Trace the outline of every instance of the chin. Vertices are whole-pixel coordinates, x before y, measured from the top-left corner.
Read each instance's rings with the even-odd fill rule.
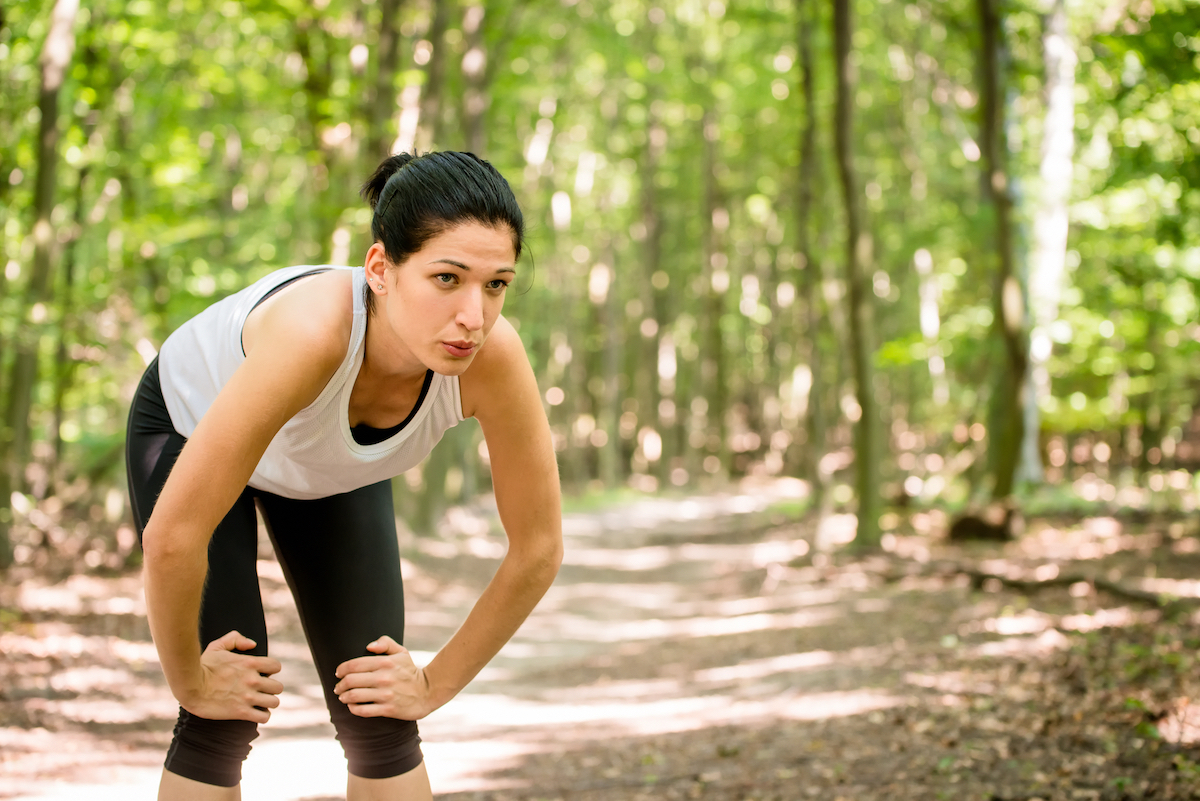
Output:
[[[452,357],[445,357],[438,359],[433,363],[428,368],[441,375],[452,377],[462,375],[471,364],[474,358],[474,354],[470,357],[456,359]]]

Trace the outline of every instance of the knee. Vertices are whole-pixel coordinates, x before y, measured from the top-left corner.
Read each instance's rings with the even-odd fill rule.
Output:
[[[338,739],[342,746],[347,760],[349,773],[360,778],[373,779],[390,778],[406,773],[420,765],[423,759],[420,747],[420,739],[416,722],[382,718],[362,718],[352,715],[347,711],[346,715],[337,715],[334,720]]]
[[[165,765],[166,770],[182,777],[207,784],[231,788],[240,783],[242,764],[251,749],[251,743],[258,735],[257,724],[251,721],[233,720],[207,720],[181,710]]]

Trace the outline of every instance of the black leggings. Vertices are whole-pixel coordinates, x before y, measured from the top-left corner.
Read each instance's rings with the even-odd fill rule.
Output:
[[[408,772],[422,761],[416,722],[381,718],[363,718],[353,715],[334,693],[336,667],[346,660],[369,654],[365,645],[384,635],[403,642],[404,618],[402,582],[390,483],[386,481],[343,494],[315,500],[295,500],[247,487],[215,530],[208,549],[209,568],[200,612],[199,635],[201,648],[234,629],[256,642],[255,655],[267,655],[267,633],[256,570],[257,548],[256,501],[261,512],[298,609],[322,684],[331,718],[347,758],[350,774],[365,778],[386,778]],[[145,372],[130,411],[126,448],[130,494],[139,537],[186,438],[175,431],[163,402],[156,361]],[[181,708],[165,766],[172,773],[208,784],[232,787],[240,782],[241,766],[257,733],[257,724],[247,721],[216,721],[200,718]]]

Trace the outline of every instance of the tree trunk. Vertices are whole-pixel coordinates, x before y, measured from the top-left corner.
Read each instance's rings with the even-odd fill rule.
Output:
[[[403,0],[380,0],[381,19],[378,35],[375,81],[369,115],[369,132],[367,146],[368,169],[373,169],[384,158],[390,154],[392,142],[395,138],[393,122],[397,105],[395,79],[399,60],[400,24],[399,16]]]
[[[1161,445],[1164,414],[1158,389],[1162,375],[1162,362],[1160,329],[1162,317],[1162,299],[1155,290],[1154,283],[1143,277],[1138,282],[1141,305],[1146,322],[1145,338],[1141,351],[1150,355],[1150,367],[1139,369],[1144,388],[1136,405],[1140,429],[1138,433],[1140,448],[1136,464],[1136,475],[1139,485],[1144,485],[1147,473],[1161,463],[1161,459],[1151,461],[1150,452]]]
[[[810,486],[812,508],[820,508],[825,486],[818,466],[826,448],[824,413],[818,381],[821,374],[819,339],[821,320],[819,312],[820,271],[813,259],[811,243],[811,212],[816,171],[816,109],[812,33],[816,15],[810,0],[797,0],[797,40],[799,56],[800,79],[804,108],[804,118],[801,131],[796,221],[797,227],[797,251],[801,302],[800,306],[802,335],[797,349],[810,370],[810,382],[805,411],[806,441],[803,448],[802,475]]]
[[[10,209],[9,195],[12,187],[7,180],[0,180],[0,254],[7,253],[5,229]],[[2,374],[7,344],[4,335],[4,331],[0,327],[0,398],[5,397],[5,386]],[[6,265],[0,264],[0,299],[7,297],[9,292]],[[10,175],[13,166],[4,158],[5,154],[0,153],[0,177]],[[0,529],[7,525],[2,515],[7,511],[6,501],[0,501]],[[5,423],[0,417],[0,457],[5,439]],[[7,21],[5,9],[0,5],[0,32],[5,28]],[[7,139],[8,131],[0,128],[0,135]],[[0,461],[0,471],[4,467],[2,459]]]
[[[673,439],[660,413],[664,393],[674,399],[674,378],[666,388],[660,370],[660,348],[668,320],[664,289],[656,289],[655,276],[662,268],[663,227],[660,214],[661,203],[656,182],[659,170],[659,161],[665,149],[667,134],[654,112],[653,94],[647,98],[646,144],[641,151],[641,162],[639,166],[641,221],[645,228],[645,237],[642,245],[641,274],[637,281],[640,301],[644,311],[642,323],[653,331],[640,330],[637,336],[643,369],[639,371],[640,380],[637,394],[640,416],[644,424],[656,430],[663,441],[659,461],[649,466],[649,472],[658,476],[661,486],[669,476],[671,455],[668,445]],[[648,52],[654,52],[654,38],[648,42]]]
[[[617,271],[616,252],[610,239],[605,249],[608,266],[606,292],[597,310],[598,318],[598,332],[611,332],[603,338],[602,367],[603,391],[597,399],[598,406],[597,427],[605,433],[606,441],[599,447],[597,474],[606,490],[620,486],[623,476],[621,465],[621,444],[619,430],[620,404],[620,390],[619,386],[623,339],[611,333],[619,331],[622,321],[618,306],[620,296],[616,282]]]
[[[701,118],[703,161],[704,209],[702,218],[704,253],[703,278],[703,310],[702,383],[705,387],[709,436],[704,461],[711,464],[711,458],[717,458],[715,471],[707,463],[703,469],[720,477],[728,475],[731,453],[728,425],[729,387],[729,359],[726,351],[722,326],[730,280],[729,259],[724,250],[723,239],[729,224],[728,210],[721,204],[716,175],[716,144],[719,134],[716,112],[710,107]]]
[[[993,332],[1002,353],[994,379],[990,406],[988,465],[992,480],[993,499],[1004,499],[1012,494],[1023,440],[1027,347],[1025,327],[1025,295],[1015,268],[1012,229],[1012,204],[1006,169],[1007,144],[1005,135],[1004,104],[1002,81],[1003,30],[998,8],[1000,0],[976,0],[981,29],[979,60],[981,79],[981,146],[983,165],[983,196],[994,212],[994,249],[998,256],[993,305]]]
[[[926,348],[928,369],[933,390],[933,399],[936,406],[942,406],[949,401],[949,387],[945,371],[945,363],[940,338],[940,314],[941,284],[933,269],[933,257],[927,249],[921,248],[914,255],[913,264],[919,277],[919,325]]]
[[[835,117],[835,143],[839,173],[843,190],[846,222],[846,277],[848,301],[848,319],[856,397],[860,413],[855,429],[855,472],[858,507],[857,541],[862,546],[876,546],[880,539],[879,519],[882,508],[879,481],[879,465],[881,456],[879,424],[880,416],[875,399],[873,380],[873,310],[866,278],[872,258],[872,243],[862,221],[859,190],[855,172],[853,130],[854,78],[850,58],[852,46],[851,0],[833,0],[834,44],[837,81],[837,95]]]
[[[58,339],[55,362],[55,383],[51,432],[53,443],[53,461],[49,486],[53,487],[57,478],[61,475],[61,463],[63,455],[63,442],[61,430],[64,422],[65,397],[72,384],[78,362],[69,355],[69,345],[73,331],[75,296],[76,249],[84,223],[84,190],[90,168],[84,166],[79,172],[76,189],[74,217],[70,240],[63,255],[63,286],[59,309]]]
[[[58,0],[54,8],[50,26],[41,55],[40,115],[37,174],[34,199],[33,259],[8,388],[9,400],[0,434],[0,570],[11,565],[13,556],[9,532],[11,521],[10,496],[15,482],[20,482],[19,469],[26,463],[30,447],[30,418],[45,308],[52,295],[51,268],[55,237],[51,222],[56,187],[59,137],[59,95],[75,46],[74,26],[79,0]]]
[[[422,90],[417,146],[427,151],[438,145],[441,132],[442,100],[445,89],[446,67],[446,49],[445,34],[448,26],[449,8],[449,0],[431,0],[432,14],[428,36],[432,49],[426,69],[426,80]]]
[[[463,29],[466,45],[466,51],[462,60],[462,72],[465,85],[463,96],[463,130],[466,150],[485,158],[487,143],[485,114],[490,101],[486,80],[488,73],[485,29],[486,17],[485,7],[480,4],[468,5],[464,13]]]
[[[926,113],[917,109],[915,100],[929,95],[933,78],[927,65],[919,58],[914,58],[911,79],[902,85],[903,116],[906,143],[901,150],[901,158],[910,171],[909,194],[915,204],[909,219],[918,227],[930,225],[925,212],[929,178],[921,155],[927,151],[926,141],[928,125],[923,122]],[[927,248],[920,248],[914,253],[912,262],[918,277],[918,292],[919,302],[918,323],[926,349],[926,364],[934,406],[943,407],[950,401],[950,391],[940,333],[941,281],[933,269],[933,256]],[[910,382],[910,411],[916,407],[918,396],[916,382]]]
[[[1057,318],[1065,265],[1068,235],[1068,210],[1073,170],[1075,101],[1074,91],[1077,57],[1068,34],[1068,17],[1065,0],[1054,0],[1046,18],[1043,39],[1046,106],[1041,153],[1038,211],[1033,220],[1033,249],[1029,282],[1033,330],[1029,350],[1031,389],[1027,396],[1021,474],[1024,481],[1039,482],[1043,480],[1039,441],[1039,401],[1052,395],[1047,365],[1052,349],[1049,328]]]

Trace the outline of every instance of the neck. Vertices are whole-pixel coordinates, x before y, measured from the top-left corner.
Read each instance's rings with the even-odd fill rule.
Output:
[[[423,381],[427,369],[395,335],[388,331],[386,325],[383,321],[375,319],[376,314],[371,314],[368,318],[365,340],[363,365],[360,370],[360,376],[372,381],[394,382]]]

